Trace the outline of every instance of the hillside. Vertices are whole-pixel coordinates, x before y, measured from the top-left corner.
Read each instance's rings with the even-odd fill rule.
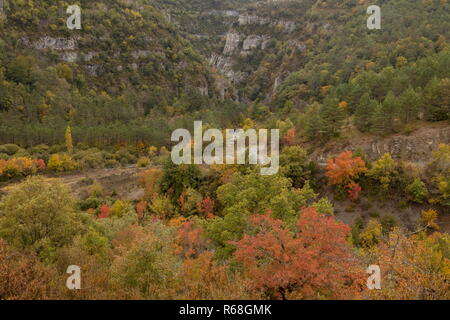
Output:
[[[137,141],[139,135],[148,137],[154,140],[164,140],[144,127],[161,127],[162,120],[142,122],[151,113],[153,119],[184,114],[214,105],[216,100],[225,98],[227,89],[220,76],[212,71],[205,59],[182,38],[176,28],[168,22],[165,16],[153,6],[151,1],[81,1],[82,13],[82,30],[69,30],[66,26],[66,3],[62,1],[12,1],[4,0],[0,17],[0,114],[0,140],[29,145],[45,142],[50,144],[59,142],[67,123],[71,123],[79,139],[93,141],[109,133],[117,143],[118,134],[123,135],[123,141]],[[135,121],[134,130],[126,124]],[[114,133],[107,128],[114,125],[116,129]],[[98,127],[97,131],[90,130],[89,127]],[[39,132],[37,140],[33,132]]]
[[[266,101],[274,106],[283,107],[287,99],[292,100],[296,106],[319,95],[320,87],[345,83],[359,72],[368,68],[377,72],[387,66],[395,64],[398,57],[404,56],[410,63],[439,49],[440,38],[449,38],[449,19],[450,9],[447,1],[370,1],[355,1],[351,0],[337,1],[328,0],[318,1],[305,0],[297,1],[184,1],[156,0],[157,5],[164,9],[192,43],[207,56],[216,68],[228,76],[240,91],[240,98],[247,101],[258,99]],[[367,7],[373,4],[382,5],[382,30],[371,31],[366,28]]]
[[[186,309],[163,307],[168,318],[184,318],[192,300],[450,300],[450,3],[444,0],[81,0],[81,29],[69,30],[66,24],[68,2],[56,0],[0,0],[0,300],[34,299],[91,300],[178,300]],[[378,3],[382,12],[381,30],[367,29],[367,6]],[[243,305],[229,305],[233,317],[244,316]],[[260,317],[264,303],[246,305]],[[219,308],[197,307],[214,315],[222,315]],[[205,313],[187,313],[200,319]]]

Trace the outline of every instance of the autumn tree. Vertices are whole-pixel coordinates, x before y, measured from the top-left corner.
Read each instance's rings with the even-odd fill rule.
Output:
[[[74,154],[73,153],[73,142],[71,128],[70,126],[67,126],[65,134],[65,141],[67,152],[70,155]]]
[[[349,227],[333,218],[319,214],[314,208],[306,208],[301,213],[296,225],[296,232],[291,234],[282,221],[272,218],[269,214],[252,216],[251,220],[255,231],[254,235],[246,235],[239,241],[234,243],[237,247],[234,257],[238,261],[242,263],[245,269],[245,273],[252,281],[253,288],[264,292],[268,297],[286,299],[290,298],[315,299],[322,297],[335,298],[349,298],[354,291],[361,274],[355,271],[357,262],[346,240],[349,233]]]
[[[329,159],[326,168],[327,171],[326,174],[331,184],[343,186],[347,189],[349,196],[350,200],[356,201],[359,197],[361,190],[361,186],[355,182],[361,174],[367,172],[367,169],[364,160],[360,157],[353,157],[353,153],[351,151],[347,151],[342,153],[335,159]]]
[[[155,168],[151,168],[140,173],[139,176],[138,180],[141,186],[143,187],[145,195],[144,196],[146,200],[151,200],[157,197],[158,195],[159,181],[163,172],[159,169]]]
[[[56,275],[55,270],[42,264],[35,255],[19,252],[8,246],[4,240],[0,240],[0,300],[33,300],[54,299],[56,293],[54,280]]]
[[[372,262],[380,266],[382,273],[382,289],[370,291],[370,297],[380,299],[421,300],[448,300],[450,297],[449,282],[450,284],[450,257],[449,253],[450,245],[450,239],[448,234],[435,233],[429,236],[422,233],[408,234],[396,227],[390,234],[388,240],[381,243],[377,247],[375,253],[377,260]]]
[[[117,288],[117,294],[126,299],[170,299],[175,297],[177,280],[181,272],[182,262],[179,256],[175,254],[174,239],[174,229],[166,226],[157,221],[145,227],[131,226],[121,231],[113,241],[115,257],[112,263],[111,271],[112,282]]]

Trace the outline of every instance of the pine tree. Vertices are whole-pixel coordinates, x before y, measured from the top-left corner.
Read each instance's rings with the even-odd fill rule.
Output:
[[[66,148],[69,155],[73,154],[73,141],[72,137],[71,128],[70,126],[67,126],[65,134],[65,138]]]
[[[322,106],[320,114],[321,120],[321,134],[325,137],[333,137],[338,136],[344,120],[345,118],[345,110],[339,107],[339,101],[337,98],[333,97],[325,99],[324,103]]]
[[[439,80],[438,78],[433,78],[427,85],[424,91],[424,101],[426,113],[425,115],[428,121],[440,121],[445,120],[450,118],[450,79],[447,78]]]
[[[304,128],[303,132],[305,136],[309,139],[311,139],[318,138],[320,130],[321,130],[321,119],[319,113],[321,106],[317,103],[313,103],[308,109],[305,116],[304,124]]]
[[[394,131],[394,121],[397,117],[399,112],[399,105],[397,99],[393,93],[389,92],[384,101],[379,105],[375,109],[372,116],[373,129],[372,131],[379,134],[388,134]]]
[[[365,93],[362,97],[356,109],[354,117],[354,123],[357,128],[362,132],[367,132],[371,130],[372,122],[371,118],[374,111],[377,106],[377,104],[374,100],[370,99],[369,93]]]
[[[415,92],[413,88],[409,88],[400,96],[399,100],[400,118],[403,123],[406,124],[416,119],[418,115],[420,107],[421,102],[421,98],[419,94]]]

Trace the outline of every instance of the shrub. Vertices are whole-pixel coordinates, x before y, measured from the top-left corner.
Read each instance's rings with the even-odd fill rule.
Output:
[[[44,161],[40,159],[39,160],[22,157],[17,158],[13,158],[8,160],[4,160],[0,159],[0,177],[5,177],[9,179],[17,177],[23,177],[35,174],[46,169],[46,166]]]
[[[137,167],[143,168],[149,166],[150,164],[150,159],[146,157],[142,157],[138,160],[137,165]]]
[[[428,195],[428,190],[424,182],[422,182],[419,178],[415,178],[413,182],[409,185],[407,186],[405,190],[406,192],[409,196],[412,201],[418,203],[423,203],[423,201]]]
[[[50,158],[48,164],[49,171],[50,170],[60,172],[64,172],[76,170],[78,167],[78,163],[74,160],[68,155],[66,154],[62,155],[58,154],[52,154]]]
[[[110,209],[110,216],[113,217],[117,217],[122,218],[122,217],[135,214],[135,212],[133,206],[129,203],[121,200],[117,200]]]
[[[89,193],[90,197],[96,198],[98,197],[102,197],[105,195],[105,191],[102,185],[96,181],[89,189]]]
[[[5,153],[11,156],[12,155],[16,154],[20,149],[20,147],[14,144],[7,144],[0,146],[0,153]]]

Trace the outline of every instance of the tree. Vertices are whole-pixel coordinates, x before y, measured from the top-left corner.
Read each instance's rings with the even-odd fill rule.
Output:
[[[438,218],[438,213],[436,210],[430,209],[428,210],[423,210],[421,214],[421,225],[425,227],[426,229],[430,229],[439,230],[440,228],[437,222]]]
[[[201,173],[197,165],[184,165],[186,164],[178,165],[174,164],[169,158],[165,164],[163,168],[162,176],[159,182],[159,189],[164,193],[168,194],[172,200],[173,204],[177,203],[183,191],[188,188],[196,189],[200,186]]]
[[[65,134],[65,142],[67,151],[69,155],[72,155],[73,153],[73,142],[72,138],[71,127],[69,126],[67,126]]]
[[[376,259],[375,264],[379,265],[382,271],[382,290],[374,290],[369,293],[372,297],[380,299],[411,300],[446,300],[450,299],[449,281],[450,279],[450,258],[449,254],[450,244],[450,239],[449,235],[445,233],[441,234],[436,232],[427,237],[424,233],[419,233],[407,236],[400,228],[395,228],[389,235],[389,239],[381,243],[375,248],[374,253]]]
[[[151,168],[140,173],[139,176],[139,182],[144,189],[145,196],[144,196],[146,200],[151,200],[157,197],[158,195],[158,188],[160,177],[161,179],[162,171],[159,169],[155,168]]]
[[[440,121],[445,120],[450,118],[450,79],[448,78],[441,79],[433,78],[426,86],[424,91],[424,99],[426,110],[425,116],[428,120],[433,121]]]
[[[109,218],[110,214],[110,209],[107,204],[103,204],[101,208],[100,207],[100,212],[98,216],[99,219],[105,219]]]
[[[410,197],[411,200],[417,203],[423,203],[423,201],[428,195],[428,190],[425,184],[420,178],[416,177],[412,183],[407,186],[405,190]]]
[[[377,220],[375,219],[371,219],[360,235],[360,241],[363,247],[370,248],[374,247],[377,243],[378,244],[381,239],[382,233],[382,227],[381,223]]]
[[[286,177],[291,179],[294,187],[302,187],[305,183],[307,181],[311,179],[314,170],[313,163],[309,162],[307,158],[307,153],[304,149],[299,146],[290,146],[284,148],[281,153],[280,158],[280,163],[281,167],[280,172]]]
[[[350,183],[347,187],[348,196],[351,201],[356,201],[359,199],[362,189],[362,187],[357,183]]]
[[[116,249],[116,254],[111,267],[112,275],[112,281],[123,298],[133,299],[169,299],[174,298],[176,286],[178,280],[181,272],[181,258],[177,256],[175,252],[174,239],[174,229],[166,226],[160,222],[155,221],[144,228],[135,225],[127,228],[119,233],[113,242]]]
[[[333,218],[320,214],[313,208],[306,208],[301,213],[296,225],[296,233],[291,233],[282,221],[274,219],[268,214],[252,216],[251,220],[256,232],[252,235],[245,235],[240,241],[233,243],[238,247],[234,255],[235,259],[243,264],[245,273],[251,280],[254,289],[263,291],[268,297],[285,299],[290,298],[314,299],[322,296],[330,298],[344,297],[356,285],[359,274],[355,272],[356,260],[346,240],[349,233],[349,227]]]
[[[256,171],[246,175],[238,173],[234,175],[231,182],[218,188],[217,193],[218,200],[223,209],[223,217],[218,216],[208,222],[207,231],[210,238],[217,244],[216,255],[219,259],[228,259],[235,248],[228,241],[238,241],[248,229],[249,217],[254,214],[263,214],[270,212],[273,217],[284,221],[289,225],[294,225],[297,220],[298,210],[311,204],[317,196],[307,181],[302,189],[291,189],[291,183],[289,179],[277,175],[269,176],[262,176]]]
[[[363,173],[367,171],[364,160],[360,157],[353,158],[353,154],[352,151],[345,151],[340,154],[336,159],[328,159],[326,170],[327,170],[326,174],[331,184],[336,185],[340,185],[347,186],[352,183]]]
[[[371,121],[373,125],[373,131],[378,134],[388,134],[392,132],[394,128],[394,120],[397,115],[399,111],[399,107],[397,99],[393,93],[394,92],[389,92],[386,97],[384,101],[376,107],[373,113]]]
[[[412,88],[408,88],[399,98],[399,105],[400,117],[402,122],[406,124],[416,119],[418,115],[421,105],[421,96]]]
[[[322,127],[322,123],[320,115],[320,111],[321,107],[319,103],[314,103],[310,106],[309,106],[305,114],[304,119],[304,126],[303,133],[307,138],[311,140],[320,137],[320,132]]]
[[[69,244],[75,236],[81,234],[84,228],[81,217],[75,210],[75,202],[66,186],[58,181],[50,181],[38,176],[28,178],[14,189],[0,201],[0,238],[7,240],[10,245],[20,249],[28,249],[37,253],[41,259],[52,260],[56,249]]]
[[[389,153],[385,153],[380,159],[373,163],[372,168],[367,172],[366,176],[372,179],[378,183],[383,191],[387,191],[390,187],[395,181],[398,176],[397,166],[395,161]]]
[[[0,239],[0,300],[39,300],[50,299],[54,297],[56,292],[54,282],[56,275],[53,269],[46,267],[38,260],[36,256],[25,253],[20,253],[9,246],[5,241]]]
[[[28,85],[32,84],[36,81],[36,77],[33,72],[33,68],[36,63],[32,57],[26,56],[18,55],[12,63],[8,67],[6,73],[7,78],[12,80],[16,82]]]
[[[320,111],[321,125],[321,134],[325,137],[335,137],[339,135],[343,122],[345,118],[345,110],[339,107],[339,100],[336,98],[328,98],[325,99]]]
[[[361,98],[355,112],[354,119],[355,126],[362,132],[370,132],[372,125],[372,116],[377,107],[377,102],[370,99],[370,95],[366,92]]]

